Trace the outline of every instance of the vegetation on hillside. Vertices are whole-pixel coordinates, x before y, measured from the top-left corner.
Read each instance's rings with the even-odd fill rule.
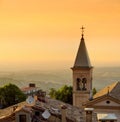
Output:
[[[72,104],[73,100],[73,95],[72,97],[73,92],[72,94],[73,90],[72,86],[70,86],[64,85],[64,86],[57,90],[53,88],[51,88],[49,93],[50,97],[64,102],[67,103]],[[94,96],[97,92],[96,88],[93,88],[92,93]]]
[[[49,94],[51,98],[54,98],[58,100],[62,101],[66,103],[72,104],[72,87],[70,86],[64,85],[64,86],[57,90],[56,90],[53,88],[51,88]]]
[[[5,85],[5,86],[0,88],[0,107],[2,108],[10,106],[16,104],[25,100],[26,98],[26,97],[22,92],[16,85],[12,84],[7,84],[9,85]]]

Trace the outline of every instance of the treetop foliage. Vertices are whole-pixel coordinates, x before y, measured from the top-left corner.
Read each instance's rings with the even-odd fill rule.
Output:
[[[70,86],[64,85],[64,86],[57,90],[56,90],[53,88],[51,88],[49,94],[51,98],[54,98],[58,100],[62,101],[66,103],[72,104],[72,86]]]
[[[10,106],[16,104],[25,100],[26,98],[26,97],[22,91],[15,85],[10,83],[10,84],[5,85],[4,87],[0,87],[0,107],[2,107],[2,108]]]
[[[72,104],[73,98],[72,93],[73,95],[73,90],[72,86],[70,86],[64,85],[64,86],[57,90],[53,88],[51,88],[49,93],[50,97],[64,102],[67,103]],[[92,93],[94,96],[97,92],[96,88],[93,88]]]

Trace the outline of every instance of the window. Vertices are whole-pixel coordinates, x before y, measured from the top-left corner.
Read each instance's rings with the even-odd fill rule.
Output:
[[[38,116],[40,116],[40,112],[39,111],[35,111],[35,115]]]
[[[19,115],[19,122],[27,122],[26,119],[26,115]]]
[[[110,103],[109,99],[108,101],[106,101],[107,104],[111,104]]]
[[[87,82],[87,80],[88,79],[84,78],[82,80],[79,78],[77,78],[76,81],[76,89],[79,90],[83,90],[83,91],[87,90],[86,86]]]
[[[87,80],[88,79],[84,78],[82,80],[82,90],[87,90],[86,86]]]
[[[77,90],[81,90],[81,79],[79,78],[78,77],[76,81],[78,82],[76,82]]]

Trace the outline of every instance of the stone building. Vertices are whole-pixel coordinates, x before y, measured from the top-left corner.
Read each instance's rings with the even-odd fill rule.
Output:
[[[120,82],[116,82],[102,89],[96,94],[94,96],[92,100],[85,103],[84,106],[84,107],[88,107],[92,108],[90,107],[94,108],[94,112],[96,112],[98,117],[98,121],[99,120],[106,122],[120,122]]]

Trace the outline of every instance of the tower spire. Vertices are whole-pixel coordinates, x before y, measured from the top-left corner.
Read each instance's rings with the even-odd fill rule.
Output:
[[[80,29],[82,30],[82,36],[79,48],[77,54],[74,65],[74,69],[75,67],[78,68],[92,68],[89,57],[85,43],[84,39],[83,35],[84,37],[84,29],[86,29],[82,26]]]

